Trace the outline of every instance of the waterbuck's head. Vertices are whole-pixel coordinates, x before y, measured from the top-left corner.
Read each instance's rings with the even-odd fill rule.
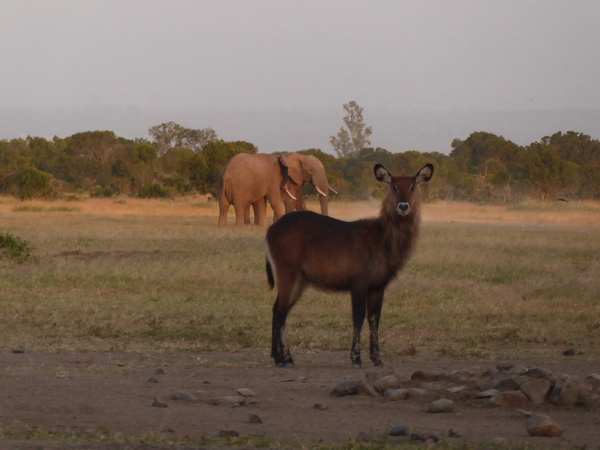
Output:
[[[434,172],[434,168],[432,164],[427,164],[422,168],[418,172],[415,176],[396,176],[391,174],[389,170],[379,163],[374,166],[374,175],[378,181],[388,183],[391,188],[390,192],[384,202],[384,207],[390,215],[394,211],[400,216],[406,216],[417,209],[418,203],[418,197],[415,191],[417,185],[430,180]]]

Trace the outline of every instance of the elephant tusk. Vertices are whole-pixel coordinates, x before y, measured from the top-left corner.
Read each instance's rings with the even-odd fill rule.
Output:
[[[330,186],[329,188],[334,194],[338,194],[338,191],[337,191]]]
[[[289,191],[287,187],[283,189],[285,190],[284,191],[294,200],[297,200],[296,197],[293,196]]]
[[[318,186],[315,186],[316,189],[321,196],[326,197],[327,197],[327,194],[322,191]]]

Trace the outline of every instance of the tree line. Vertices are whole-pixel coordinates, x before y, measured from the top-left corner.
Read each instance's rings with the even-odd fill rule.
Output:
[[[255,144],[244,141],[223,141],[213,129],[189,129],[171,121],[149,128],[150,139],[125,139],[110,131],[86,131],[63,138],[55,137],[50,140],[38,136],[0,141],[0,193],[14,195],[21,199],[40,198],[54,198],[85,193],[98,197],[122,195],[144,197],[170,197],[195,193],[215,195],[218,176],[224,164],[237,153],[258,153]],[[341,150],[336,157],[319,149],[306,149],[298,152],[315,156],[323,162],[331,185],[339,192],[338,198],[361,199],[380,194],[381,186],[373,182],[372,166],[379,162],[394,171],[415,172],[427,162],[435,165],[436,177],[421,191],[427,200],[441,199],[506,204],[529,198],[545,200],[566,199],[600,199],[600,142],[580,132],[556,132],[526,146],[520,146],[501,136],[486,132],[474,132],[465,139],[454,139],[450,153],[409,151],[394,153],[382,148],[364,147],[347,151],[353,136],[337,135]],[[368,138],[370,129],[362,136]]]

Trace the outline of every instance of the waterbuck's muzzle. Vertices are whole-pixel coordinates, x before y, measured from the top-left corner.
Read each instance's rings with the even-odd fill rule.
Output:
[[[409,203],[405,202],[401,202],[399,203],[398,203],[396,208],[398,213],[400,216],[404,216],[408,214],[410,210],[410,206]]]

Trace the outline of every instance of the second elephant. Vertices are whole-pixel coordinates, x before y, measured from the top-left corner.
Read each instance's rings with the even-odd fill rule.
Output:
[[[330,191],[337,194],[337,192],[329,185],[324,167],[320,160],[314,156],[295,153],[286,154],[281,156],[282,162],[288,167],[288,176],[287,191],[281,191],[282,199],[284,203],[286,213],[303,210],[307,209],[304,197],[303,186],[308,182],[312,184],[318,192],[321,210],[321,214],[328,215],[328,195]]]

